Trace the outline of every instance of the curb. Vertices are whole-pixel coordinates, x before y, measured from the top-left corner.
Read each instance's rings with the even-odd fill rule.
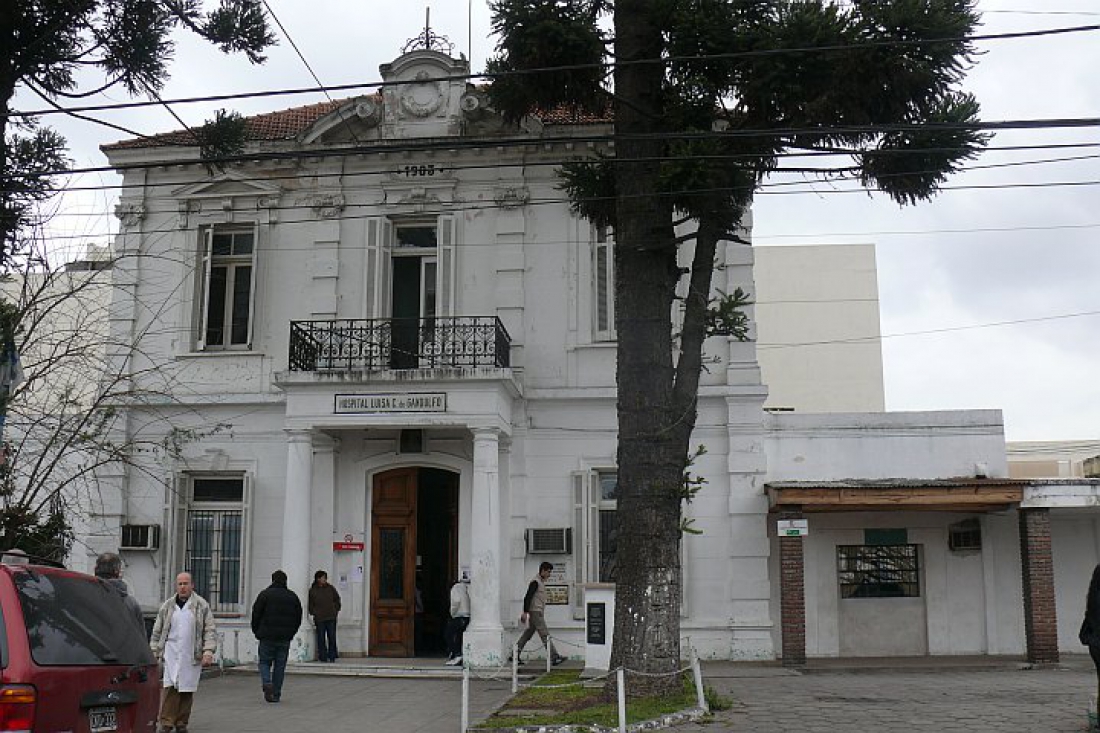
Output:
[[[618,733],[618,726],[607,727],[596,724],[562,724],[560,725],[542,725],[520,726],[512,728],[483,728],[475,726],[470,726],[469,731],[482,731],[496,733]],[[656,718],[627,725],[626,730],[630,732],[657,730],[667,728],[685,723],[698,721],[710,714],[701,708],[691,708],[682,711],[666,714]]]

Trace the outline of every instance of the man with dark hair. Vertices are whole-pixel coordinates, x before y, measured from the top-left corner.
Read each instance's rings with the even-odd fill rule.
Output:
[[[259,641],[258,660],[264,698],[269,703],[280,702],[282,687],[291,641],[300,628],[302,620],[302,606],[296,594],[287,587],[287,575],[280,569],[271,574],[272,584],[260,593],[253,604],[251,622],[252,631]]]
[[[97,557],[94,572],[95,576],[103,580],[117,590],[123,598],[124,603],[144,637],[146,631],[144,616],[140,604],[129,592],[126,582],[121,578],[122,564],[121,558],[116,553],[104,552]]]
[[[527,627],[517,642],[517,655],[522,652],[525,645],[537,631],[551,658],[552,664],[556,666],[565,661],[565,657],[557,654],[550,639],[544,616],[546,602],[545,583],[553,570],[553,565],[545,561],[540,564],[538,573],[530,583],[524,598],[523,607],[523,612],[520,618],[520,624],[527,624]]]

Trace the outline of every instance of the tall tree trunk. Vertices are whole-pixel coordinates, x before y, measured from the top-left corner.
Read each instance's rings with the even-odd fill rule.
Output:
[[[672,303],[677,273],[670,203],[658,195],[658,160],[663,150],[661,131],[663,65],[636,61],[660,59],[662,43],[659,3],[652,0],[620,0],[616,7],[616,158],[617,216],[615,251],[618,409],[618,553],[615,630],[611,665],[665,676],[629,676],[628,691],[631,696],[679,691],[682,682],[673,673],[680,664],[679,624],[680,604],[680,492],[686,455],[685,416],[676,414],[673,396],[674,370],[670,345]]]
[[[11,101],[15,90],[15,78],[14,63],[11,50],[17,48],[15,33],[15,4],[6,0],[1,0],[0,5],[0,49],[5,49],[5,53],[0,53],[0,272],[7,263],[9,242],[13,239],[16,222],[13,207],[13,184],[10,169],[6,134]]]

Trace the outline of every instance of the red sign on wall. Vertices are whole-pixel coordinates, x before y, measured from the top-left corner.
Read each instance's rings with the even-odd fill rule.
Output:
[[[365,547],[365,542],[346,542],[333,542],[333,551],[363,551]]]

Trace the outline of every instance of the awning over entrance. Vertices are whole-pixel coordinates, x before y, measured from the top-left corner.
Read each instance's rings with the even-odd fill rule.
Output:
[[[1024,489],[1030,482],[1023,479],[883,479],[820,481],[784,481],[767,483],[766,489],[771,509],[776,512],[791,509],[809,512],[881,511],[901,510],[912,511],[954,511],[979,512],[1003,510],[1018,506],[1023,499]]]

